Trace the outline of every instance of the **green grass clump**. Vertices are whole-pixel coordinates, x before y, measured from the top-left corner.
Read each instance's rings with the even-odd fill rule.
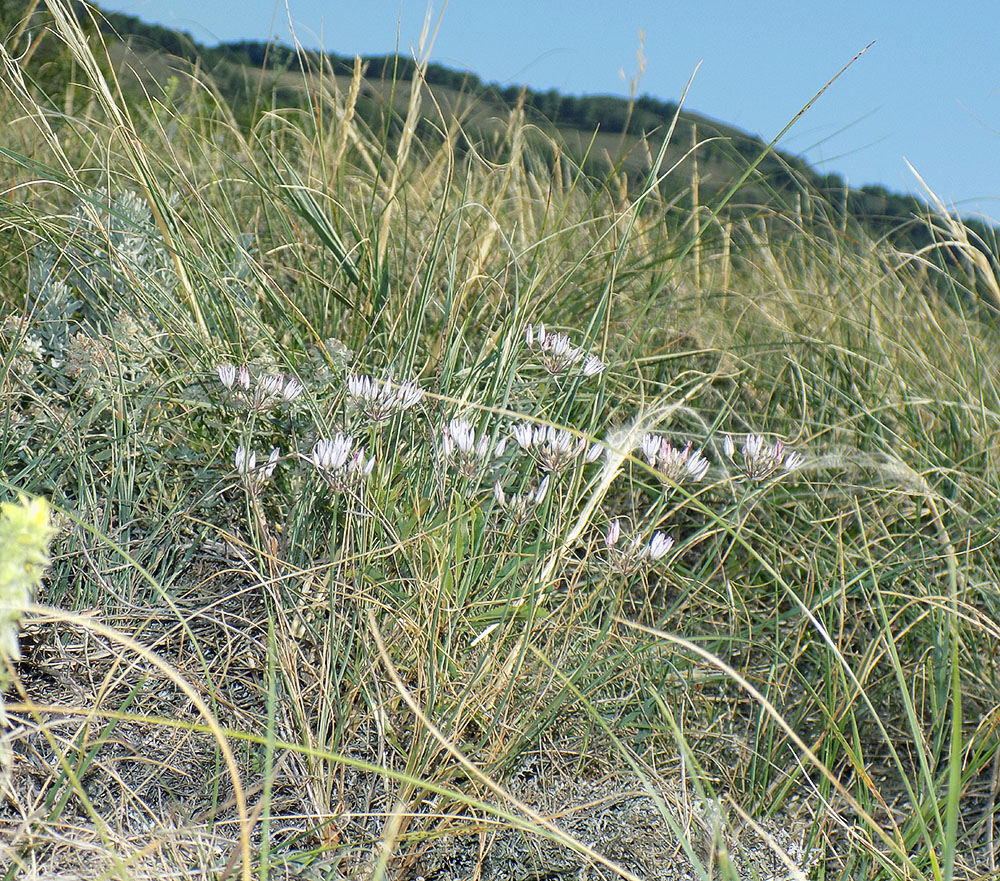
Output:
[[[593,180],[515,113],[499,140],[459,151],[461,121],[443,117],[433,138],[411,138],[420,92],[393,133],[367,129],[353,114],[362,79],[341,93],[321,71],[305,80],[311,111],[270,108],[245,130],[197,76],[165,102],[127,106],[69,18],[59,25],[92,97],[83,113],[63,116],[36,102],[14,59],[6,59],[3,153],[0,488],[49,497],[59,525],[41,601],[22,619],[22,661],[7,663],[10,770],[2,785],[0,863],[9,878],[67,871],[94,877],[575,877],[584,865],[603,878],[975,878],[995,870],[998,767],[998,508],[1000,416],[997,319],[975,298],[989,264],[954,265],[946,278],[914,256],[791,216],[756,223],[662,202],[656,181]]]

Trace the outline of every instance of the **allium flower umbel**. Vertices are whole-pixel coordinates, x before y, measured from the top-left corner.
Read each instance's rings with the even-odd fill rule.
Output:
[[[241,444],[236,450],[234,462],[235,468],[249,491],[258,492],[272,476],[281,453],[277,447],[273,448],[270,453],[267,462],[258,468],[256,464],[256,455]]]
[[[595,461],[604,449],[598,444],[588,447],[587,441],[583,438],[574,439],[568,430],[560,429],[550,426],[521,423],[514,427],[512,434],[515,441],[522,450],[532,456],[544,470],[558,473],[563,471],[579,457],[584,454],[587,461]]]
[[[674,483],[680,483],[686,481],[701,481],[706,475],[710,466],[709,460],[703,456],[701,450],[693,450],[691,441],[681,449],[675,448],[667,439],[655,434],[646,434],[642,440],[641,447],[643,456],[649,465],[656,469],[664,479]]]
[[[452,468],[464,477],[475,477],[488,463],[491,453],[491,440],[489,435],[483,431],[477,439],[475,430],[466,419],[452,419],[441,431],[441,454],[448,467]],[[493,450],[493,455],[502,456],[506,441],[502,439]]]
[[[310,456],[306,460],[312,463],[324,480],[335,492],[344,492],[352,488],[370,475],[374,465],[374,455],[366,460],[363,447],[354,448],[354,438],[340,434],[331,439],[323,438],[317,441]]]
[[[537,509],[545,499],[549,483],[549,476],[547,475],[536,488],[524,493],[506,493],[499,482],[494,484],[494,499],[497,505],[515,525],[522,525],[535,515]]]
[[[567,335],[560,333],[546,332],[543,324],[539,324],[536,328],[529,324],[526,328],[525,338],[528,348],[537,354],[544,368],[552,375],[566,372],[572,367],[582,362],[581,371],[587,377],[597,375],[605,369],[606,365],[597,357],[571,344]]]
[[[385,421],[394,415],[415,405],[422,400],[423,390],[413,381],[394,383],[391,373],[382,383],[367,375],[350,374],[347,379],[348,399],[365,417],[374,422]]]
[[[226,363],[218,365],[216,369],[221,384],[232,393],[234,397],[249,409],[260,412],[270,409],[282,403],[288,403],[300,396],[304,389],[303,385],[295,378],[285,379],[284,373],[258,376],[254,382],[249,369],[245,366],[237,368],[231,364]]]
[[[664,557],[674,545],[674,540],[657,531],[648,542],[640,536],[636,535],[623,539],[620,520],[616,519],[610,525],[604,539],[605,553],[604,560],[609,570],[622,575],[632,575],[644,566],[648,566]]]
[[[735,442],[731,436],[726,435],[723,445],[725,455],[736,465],[745,476],[753,480],[765,480],[780,471],[789,472],[799,468],[804,462],[803,456],[796,452],[786,451],[783,442],[777,439],[769,446],[761,435],[747,434],[737,457]]]

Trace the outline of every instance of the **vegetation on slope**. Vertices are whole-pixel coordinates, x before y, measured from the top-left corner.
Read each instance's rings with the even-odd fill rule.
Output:
[[[87,100],[45,102],[5,55],[0,226],[0,493],[46,496],[59,516],[40,605],[22,608],[21,661],[2,655],[7,677],[0,853],[6,876],[322,878],[569,877],[679,878],[970,879],[995,871],[998,771],[1000,399],[998,327],[970,305],[977,287],[997,286],[988,263],[935,263],[843,226],[817,196],[810,229],[796,212],[759,219],[683,206],[653,184],[666,167],[656,160],[640,196],[621,170],[597,179],[514,109],[494,137],[477,139],[444,112],[435,135],[416,136],[424,92],[414,91],[399,130],[370,126],[357,110],[363,81],[300,74],[308,104],[268,105],[241,122],[209,81],[194,76],[149,101],[127,100],[60,2],[53,23]],[[953,248],[965,233],[955,220],[944,221]]]

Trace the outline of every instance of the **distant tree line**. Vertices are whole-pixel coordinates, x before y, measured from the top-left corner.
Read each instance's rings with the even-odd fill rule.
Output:
[[[786,210],[813,194],[876,237],[883,237],[901,250],[916,251],[933,244],[933,235],[925,221],[931,213],[926,203],[913,196],[894,193],[876,184],[851,189],[839,174],[819,174],[800,157],[774,150],[766,155],[729,210],[732,217],[769,208]],[[91,28],[91,10],[104,37],[129,41],[139,48],[160,51],[209,71],[238,119],[251,124],[258,94],[257,83],[245,74],[250,69],[272,72],[329,70],[339,76],[352,76],[355,58],[297,49],[275,42],[237,41],[210,48],[200,45],[189,33],[145,22],[124,13],[102,11],[79,0],[72,5],[85,30]],[[579,96],[483,82],[477,75],[430,63],[423,76],[431,87],[445,88],[508,110],[521,102],[529,117],[559,129],[655,136],[666,131],[678,113],[678,104],[643,95],[633,100],[607,95]],[[19,0],[0,0],[0,35],[11,52],[37,41],[32,53],[31,80],[45,95],[56,96],[65,89],[75,73],[70,55],[54,36],[45,36],[48,13],[43,4]],[[697,126],[699,163],[719,163],[738,172],[759,159],[766,146],[764,141],[738,129],[685,112],[679,116],[675,139],[689,144],[692,126]],[[368,81],[410,81],[416,74],[416,61],[405,55],[363,57]],[[390,137],[400,126],[392,111],[377,96],[361,94],[357,112],[367,122]],[[973,218],[964,222],[992,255],[999,253],[996,228]],[[286,107],[304,103],[303,91],[279,85],[276,77],[266,98]],[[958,250],[944,248],[929,252],[930,260],[949,262],[963,259]],[[668,180],[664,186],[684,204],[681,180]],[[591,158],[584,169],[599,174],[601,158]],[[423,125],[429,138],[437,135],[432,127]],[[33,11],[29,22],[21,26],[29,7]],[[16,35],[18,47],[10,42]]]

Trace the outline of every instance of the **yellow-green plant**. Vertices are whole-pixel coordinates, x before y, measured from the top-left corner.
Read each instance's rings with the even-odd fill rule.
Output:
[[[49,561],[48,546],[54,530],[50,521],[48,505],[44,498],[30,499],[22,495],[18,503],[9,502],[0,504],[0,658],[17,660],[20,656],[17,635],[17,624],[25,606],[31,602],[33,590],[39,583]],[[4,667],[0,665],[0,682],[3,678]]]

